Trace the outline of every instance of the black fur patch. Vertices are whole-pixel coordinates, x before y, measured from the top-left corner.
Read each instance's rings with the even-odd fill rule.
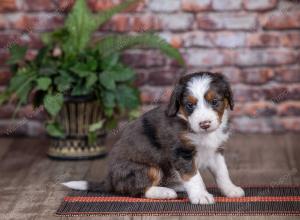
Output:
[[[158,141],[157,136],[156,130],[155,128],[147,118],[143,118],[142,122],[143,128],[143,132],[147,137],[152,145],[158,149],[162,149],[160,148],[162,147],[160,142]]]
[[[177,157],[180,157],[186,160],[192,160],[193,157],[195,153],[193,149],[190,149],[182,147],[179,147],[175,149],[175,153]]]

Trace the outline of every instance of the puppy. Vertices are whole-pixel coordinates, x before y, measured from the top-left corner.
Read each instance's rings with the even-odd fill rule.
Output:
[[[222,152],[222,144],[229,138],[228,119],[228,111],[234,107],[233,96],[229,83],[220,73],[200,72],[183,76],[176,85],[168,105],[158,107],[146,113],[126,127],[110,153],[109,157],[108,174],[102,182],[97,184],[84,181],[72,181],[63,184],[67,187],[80,190],[88,190],[117,193],[132,196],[143,196],[154,199],[172,199],[177,197],[177,191],[186,191],[192,204],[209,204],[214,203],[214,197],[207,191],[200,173],[201,169],[208,168],[214,176],[221,192],[228,197],[240,197],[245,195],[243,189],[233,184],[229,176],[228,170]]]

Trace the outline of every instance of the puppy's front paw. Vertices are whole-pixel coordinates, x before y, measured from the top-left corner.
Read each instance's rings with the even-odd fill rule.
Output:
[[[225,189],[223,189],[223,194],[227,197],[233,198],[236,197],[241,197],[245,196],[245,194],[244,190],[240,187],[234,185]]]
[[[202,193],[193,194],[192,193],[189,197],[190,202],[193,204],[211,204],[215,203],[213,195],[207,192],[200,192]]]

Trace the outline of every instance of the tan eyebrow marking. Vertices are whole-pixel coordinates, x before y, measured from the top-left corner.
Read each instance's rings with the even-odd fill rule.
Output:
[[[216,93],[214,91],[210,90],[208,90],[205,95],[206,96],[204,96],[207,101],[209,102],[213,100],[216,96]]]
[[[187,95],[187,100],[194,105],[196,105],[198,101],[199,100],[195,97],[191,95],[189,95],[188,97]]]

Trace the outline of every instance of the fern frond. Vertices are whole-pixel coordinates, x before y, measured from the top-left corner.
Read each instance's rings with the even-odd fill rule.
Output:
[[[98,43],[97,47],[99,51],[104,57],[112,55],[114,53],[124,51],[124,50],[132,48],[136,46],[145,46],[143,47],[158,49],[163,53],[171,58],[172,58],[176,60],[182,65],[184,65],[184,61],[181,55],[177,49],[173,47],[160,37],[154,34],[144,33],[146,34],[142,34],[134,36],[119,35],[115,36],[109,36],[104,38]]]

